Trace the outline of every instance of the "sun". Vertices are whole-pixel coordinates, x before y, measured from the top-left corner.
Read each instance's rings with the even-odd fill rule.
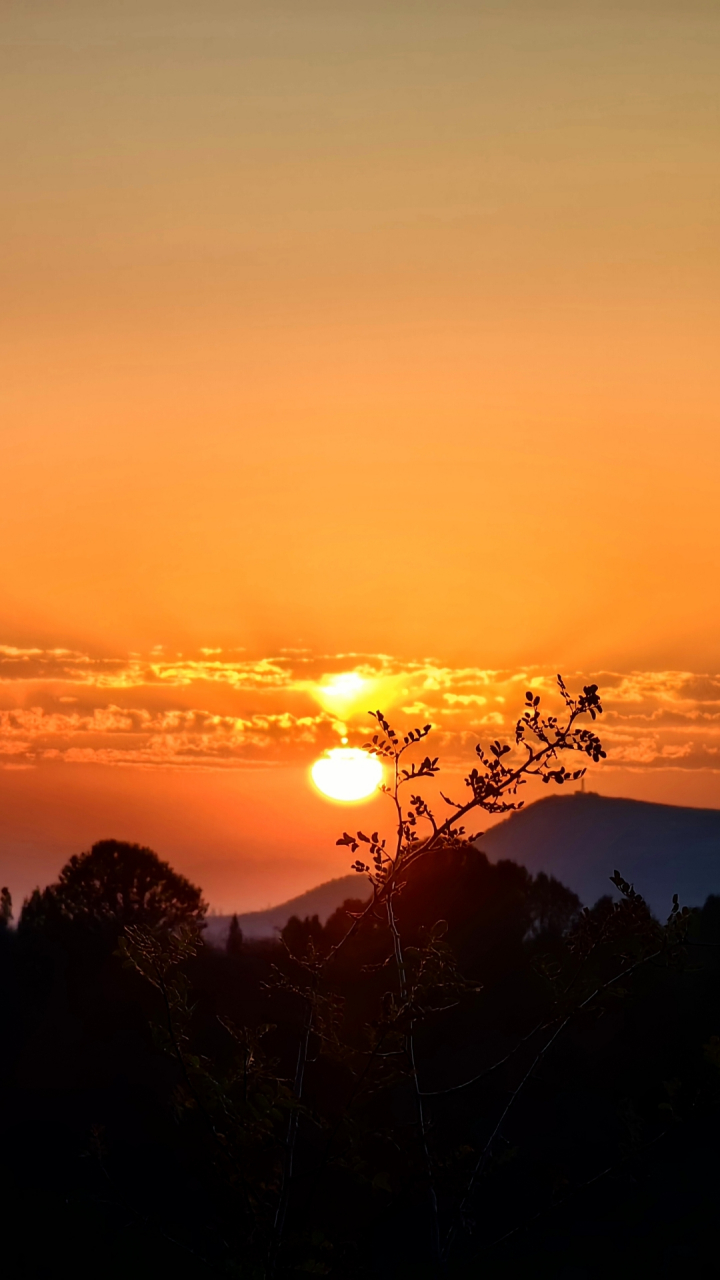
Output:
[[[383,769],[379,760],[362,749],[342,747],[329,750],[312,765],[311,774],[314,783],[320,792],[331,799],[344,802],[356,802],[370,797],[377,789],[383,778]]]

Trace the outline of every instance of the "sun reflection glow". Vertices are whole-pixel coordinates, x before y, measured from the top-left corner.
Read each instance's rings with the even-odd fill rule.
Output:
[[[349,671],[326,676],[321,683],[315,686],[314,695],[324,709],[343,719],[355,711],[370,698],[376,682],[355,671]],[[368,709],[363,705],[363,710]]]
[[[361,749],[343,747],[330,750],[312,765],[311,774],[315,786],[328,798],[343,802],[356,802],[370,797],[377,789],[383,778],[383,769],[379,760]]]

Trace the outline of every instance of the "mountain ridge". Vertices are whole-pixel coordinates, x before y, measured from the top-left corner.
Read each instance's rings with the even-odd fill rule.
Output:
[[[475,846],[493,862],[506,859],[522,864],[534,875],[543,870],[574,890],[587,906],[604,894],[615,894],[609,878],[616,868],[631,882],[661,920],[668,916],[675,892],[683,905],[701,906],[709,894],[720,893],[720,809],[695,808],[601,795],[594,792],[548,795],[507,816],[475,841]],[[331,879],[277,906],[259,911],[237,914],[245,938],[274,937],[292,915],[318,915],[323,923],[346,898],[368,898],[367,881],[357,874]],[[232,915],[209,916],[204,934],[213,945],[224,945]]]
[[[601,895],[612,892],[609,878],[616,868],[630,881],[662,919],[668,914],[676,891],[682,903],[701,906],[708,894],[720,892],[720,811],[598,795],[591,792],[568,795],[549,795],[512,814],[474,842],[493,862],[505,858],[521,863],[534,874],[543,871],[558,878],[590,905]]]
[[[245,938],[250,939],[275,936],[291,916],[298,915],[302,918],[317,914],[323,924],[341,902],[351,897],[368,898],[367,880],[355,873],[326,881],[278,905],[262,910],[237,914],[239,924]],[[207,917],[204,932],[206,939],[214,945],[223,945],[228,932],[232,914]]]

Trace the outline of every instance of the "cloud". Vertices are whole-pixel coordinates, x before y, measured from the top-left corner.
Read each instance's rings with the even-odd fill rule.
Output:
[[[428,658],[404,660],[385,654],[314,654],[307,650],[283,650],[272,656],[250,656],[245,651],[204,648],[192,654],[171,653],[158,647],[148,654],[100,655],[73,650],[0,645],[0,757],[3,766],[41,767],[59,762],[191,769],[226,768],[306,762],[347,735],[352,745],[361,745],[369,733],[368,710],[379,708],[398,720],[398,729],[432,722],[446,763],[466,762],[475,742],[511,735],[527,689],[540,694],[552,711],[562,708],[553,671],[537,668],[492,670],[479,667],[452,667]],[[563,673],[572,692],[591,682],[599,684],[606,713],[598,727],[609,755],[606,767],[720,769],[720,675],[688,672],[603,672]]]

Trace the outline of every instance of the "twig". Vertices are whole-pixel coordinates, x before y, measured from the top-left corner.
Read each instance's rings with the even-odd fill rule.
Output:
[[[432,1160],[429,1148],[423,1098],[420,1088],[415,1054],[413,1028],[415,1019],[411,1018],[407,1034],[405,1038],[405,1047],[410,1067],[416,1105],[417,1123],[426,1172],[431,1213],[430,1232],[432,1255],[433,1261],[438,1269],[442,1266],[440,1243],[438,1203],[434,1182]],[[408,994],[406,970],[400,934],[398,929],[393,907],[393,898],[391,894],[387,899],[388,921],[391,929],[400,983],[401,997],[404,1005],[408,1003]]]
[[[528,1070],[512,1093],[496,1125],[486,1143],[473,1169],[467,1188],[449,1229],[442,1254],[447,1258],[452,1247],[459,1227],[463,1219],[465,1209],[472,1195],[476,1181],[484,1169],[493,1144],[501,1129],[508,1114],[518,1097],[540,1063],[564,1028],[570,1020],[570,1014],[563,1021],[536,1056]]]
[[[491,1242],[483,1252],[489,1252],[515,1235],[525,1230],[534,1222],[562,1205],[587,1188],[609,1175],[640,1154],[663,1139],[671,1130],[665,1129],[661,1133],[629,1152],[619,1160],[576,1186],[559,1198],[546,1205],[505,1233]]]
[[[500,1132],[508,1114],[519,1096],[541,1062],[561,1033],[575,1015],[584,1009],[606,990],[643,965],[647,964],[661,954],[663,947],[649,955],[641,958],[599,986],[584,1000],[566,1015],[548,1040],[536,1056],[528,1070],[513,1091],[496,1125],[486,1143],[473,1169],[463,1198],[457,1210],[447,1235],[442,1255],[447,1258],[452,1247],[477,1180],[485,1166],[493,1144]]]
[[[298,1106],[292,1108],[289,1116],[280,1193],[275,1216],[267,1272],[268,1280],[275,1275],[289,1203],[299,1116],[299,1107],[303,1092],[305,1070],[308,1059],[309,1042],[313,1020],[313,993],[306,997],[304,1022],[299,1046],[293,1090]]]
[[[436,1090],[421,1090],[422,1098],[438,1097],[461,1091],[470,1087],[488,1076],[512,1059],[519,1050],[540,1031],[548,1029],[556,1019],[552,1019],[538,1024],[529,1032],[519,1039],[513,1048],[503,1057],[471,1078],[456,1085],[449,1086],[445,1088]]]

